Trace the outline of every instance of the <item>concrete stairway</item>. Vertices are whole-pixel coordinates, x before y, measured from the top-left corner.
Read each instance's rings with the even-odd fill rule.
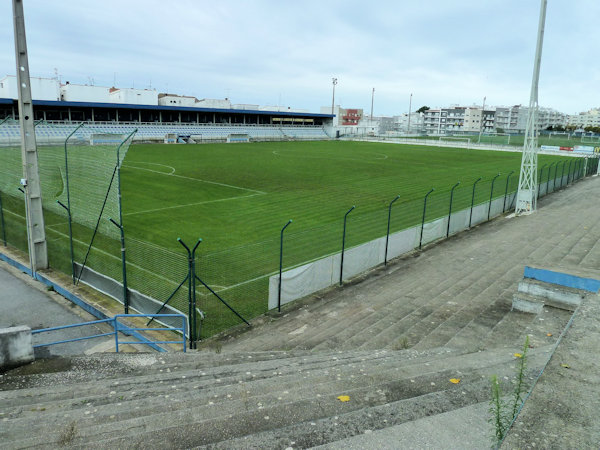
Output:
[[[497,349],[472,353],[443,347],[424,351],[359,351],[319,353],[301,352],[219,353],[109,355],[43,360],[3,375],[1,381],[0,446],[8,448],[55,448],[62,446],[81,448],[186,448],[200,446],[219,448],[305,448],[328,443],[489,401],[489,375],[497,374],[510,391],[509,381],[514,374],[514,349]],[[550,342],[530,350],[528,383],[547,358],[552,346]],[[343,395],[350,397],[344,403],[337,398]],[[450,383],[451,378],[461,379],[459,384]]]
[[[575,288],[529,278],[525,278],[518,284],[518,292],[513,295],[513,309],[525,312],[537,313],[541,312],[545,305],[567,311],[574,311],[581,303],[587,294],[585,290]]]

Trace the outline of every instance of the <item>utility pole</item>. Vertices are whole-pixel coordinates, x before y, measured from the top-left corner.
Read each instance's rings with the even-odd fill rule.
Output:
[[[335,86],[337,85],[338,81],[338,79],[336,78],[332,78],[333,89],[332,98],[332,104],[331,113],[333,116],[334,112],[335,92]]]
[[[484,96],[483,100],[482,111],[480,127],[479,135],[478,139],[478,143],[482,142],[481,141],[481,138],[484,127],[485,119],[485,107],[486,97]]]
[[[372,88],[372,96],[371,109],[371,113],[370,117],[371,123],[373,120],[373,112],[374,96],[375,88]]]
[[[39,177],[37,149],[34,126],[34,121],[26,40],[23,6],[22,0],[13,0],[13,14],[18,91],[18,105],[21,136],[21,150],[23,169],[23,178],[21,182],[25,193],[28,246],[32,273],[48,267],[48,260],[42,202],[41,188]]]
[[[518,190],[516,200],[515,214],[520,215],[532,213],[536,210],[538,180],[537,179],[537,156],[538,151],[537,128],[538,92],[539,77],[543,43],[547,0],[541,0],[541,4],[538,31],[536,50],[529,105],[527,126],[526,128]]]
[[[410,134],[410,126],[411,112],[412,98],[413,94],[412,93],[410,94],[409,103],[408,121],[407,130],[407,134]]]

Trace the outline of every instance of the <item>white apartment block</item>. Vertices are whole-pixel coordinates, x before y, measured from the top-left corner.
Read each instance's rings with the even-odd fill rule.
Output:
[[[588,111],[579,113],[575,115],[569,115],[567,120],[568,124],[582,129],[586,127],[600,127],[600,108],[593,108]]]
[[[516,105],[511,107],[495,106],[486,107],[482,112],[482,106],[453,106],[446,108],[430,109],[424,113],[424,123],[423,127],[425,132],[432,135],[439,134],[468,133],[472,134],[481,132],[486,133],[500,132],[511,133],[525,133],[528,117],[528,108],[520,105]],[[567,122],[567,115],[550,108],[539,108],[537,117],[538,129],[543,130],[551,126],[565,126]]]

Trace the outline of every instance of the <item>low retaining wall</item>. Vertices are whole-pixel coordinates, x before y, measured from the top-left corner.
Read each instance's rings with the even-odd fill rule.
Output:
[[[331,286],[339,282],[341,258],[340,252],[283,272],[282,276],[281,305],[285,304]],[[344,256],[343,280],[349,279],[385,262],[385,236],[346,250]],[[421,235],[421,224],[390,235],[388,247],[388,259],[395,258],[418,248]],[[488,217],[488,209],[490,218],[495,217],[503,213],[505,200],[504,196],[491,201],[474,206],[472,212],[471,227],[486,221]],[[424,223],[422,245],[426,244],[445,237],[448,227],[448,216]],[[471,209],[469,208],[453,212],[450,220],[450,234],[454,234],[469,228],[469,220],[471,216]],[[269,291],[268,308],[273,309],[278,307],[279,274],[269,277]],[[506,196],[506,206],[512,205],[516,192]]]
[[[0,329],[0,370],[14,367],[26,364],[34,360],[34,354],[32,340],[31,329],[25,325],[15,327]]]

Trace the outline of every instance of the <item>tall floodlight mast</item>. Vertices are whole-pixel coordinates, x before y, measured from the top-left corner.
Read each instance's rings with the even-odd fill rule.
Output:
[[[23,178],[21,182],[25,193],[28,246],[32,272],[48,267],[48,260],[40,183],[38,167],[38,159],[35,133],[27,49],[23,7],[22,0],[13,0],[13,13],[18,92],[18,106],[21,135],[21,149],[23,169]]]
[[[537,160],[538,144],[537,133],[538,91],[539,77],[544,31],[547,0],[541,0],[541,5],[535,58],[526,131],[524,144],[515,211],[517,215],[529,214],[536,210],[537,186],[538,182],[537,177]]]

